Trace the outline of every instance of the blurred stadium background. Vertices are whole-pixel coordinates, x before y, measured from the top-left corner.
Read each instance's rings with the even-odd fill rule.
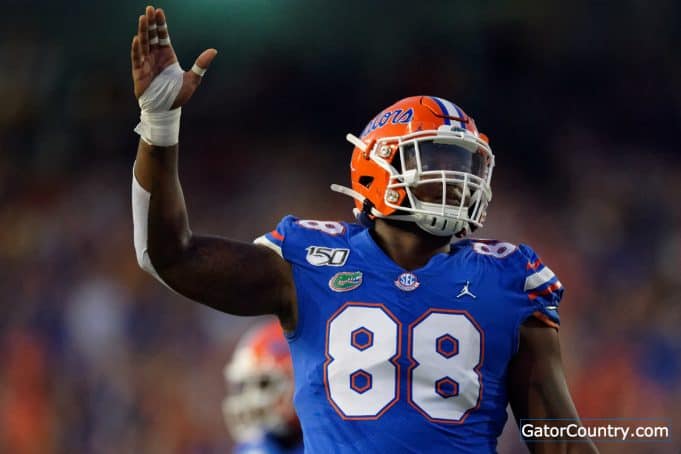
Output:
[[[350,219],[351,201],[328,191],[328,183],[348,181],[350,147],[343,139],[346,131],[359,132],[377,111],[408,94],[434,94],[462,104],[489,136],[498,160],[490,216],[481,236],[531,243],[566,284],[561,335],[567,376],[582,417],[669,418],[677,424],[670,445],[600,445],[603,452],[678,452],[681,413],[681,166],[678,135],[681,128],[681,3],[672,0],[603,2],[486,1],[388,2],[286,0],[167,0],[155,5],[165,8],[175,48],[185,68],[207,46],[221,51],[197,95],[183,111],[181,173],[194,230],[223,234],[247,241],[272,227],[287,212],[310,218]],[[224,453],[231,447],[219,408],[225,390],[221,372],[237,338],[253,320],[224,315],[171,294],[136,267],[129,202],[131,169],[138,137],[132,132],[138,113],[129,75],[129,46],[145,3],[127,0],[112,2],[4,0],[0,22],[0,234],[0,453]],[[500,443],[500,452],[524,452],[512,427]]]

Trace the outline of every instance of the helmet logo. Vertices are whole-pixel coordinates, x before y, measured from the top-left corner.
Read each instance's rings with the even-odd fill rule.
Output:
[[[391,124],[407,124],[412,120],[414,112],[412,107],[405,111],[398,109],[380,114],[370,121],[360,135],[360,137],[364,137],[371,132],[384,126],[390,121]]]

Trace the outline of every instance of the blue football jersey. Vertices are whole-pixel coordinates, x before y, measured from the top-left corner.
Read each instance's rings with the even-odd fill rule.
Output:
[[[368,229],[356,224],[307,220],[286,216],[273,231],[254,241],[276,251],[291,264],[297,292],[298,319],[295,331],[287,333],[294,365],[295,385],[294,403],[302,425],[306,452],[317,453],[453,452],[462,453],[495,452],[497,439],[505,425],[507,404],[506,369],[518,346],[520,324],[533,315],[551,325],[559,326],[558,306],[563,290],[561,283],[529,247],[491,240],[463,240],[453,244],[449,253],[436,254],[423,268],[407,271],[392,261],[374,241]]]

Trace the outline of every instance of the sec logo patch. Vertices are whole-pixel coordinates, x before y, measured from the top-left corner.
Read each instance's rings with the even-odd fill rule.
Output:
[[[416,275],[410,272],[402,273],[394,283],[398,288],[404,291],[412,291],[419,287],[420,284],[417,279]]]

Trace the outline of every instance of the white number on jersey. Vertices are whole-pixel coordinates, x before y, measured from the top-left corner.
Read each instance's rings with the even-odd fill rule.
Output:
[[[328,398],[343,419],[377,419],[399,399],[399,367],[396,362],[399,356],[402,324],[382,304],[348,303],[327,322],[327,359],[324,372]],[[482,389],[479,369],[482,365],[484,336],[477,323],[464,311],[430,309],[409,326],[409,349],[407,354],[411,364],[407,379],[408,402],[428,420],[445,423],[460,423],[480,402]]]
[[[465,313],[440,310],[431,310],[410,328],[411,340],[410,350],[411,358],[417,362],[410,372],[411,385],[409,399],[427,418],[443,422],[460,422],[471,409],[477,407],[481,392],[481,377],[478,371],[482,358],[482,332]]]
[[[304,220],[299,220],[297,224],[305,228],[321,231],[330,235],[338,235],[344,233],[345,227],[341,223],[333,221]]]
[[[330,399],[346,418],[377,418],[388,405],[397,400],[397,366],[390,360],[395,358],[399,349],[398,342],[400,329],[398,324],[383,306],[361,306],[349,305],[327,324],[328,356],[331,360],[325,367],[327,388]]]
[[[504,242],[489,243],[483,242],[472,242],[473,250],[478,253],[484,255],[488,255],[493,256],[497,258],[503,258],[509,255],[516,250],[516,246],[510,243]]]

